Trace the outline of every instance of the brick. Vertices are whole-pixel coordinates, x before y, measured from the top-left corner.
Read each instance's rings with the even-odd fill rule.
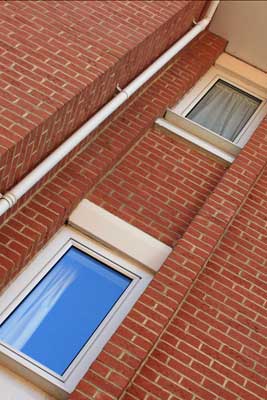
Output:
[[[55,139],[49,142],[40,155],[40,159],[48,154],[55,146],[81,125],[83,121],[91,115],[113,95],[118,82],[123,86],[173,43],[186,29],[186,25],[190,25],[192,18],[197,17],[203,6],[200,2],[194,3],[189,11],[187,3],[176,1],[172,6],[171,14],[164,12],[159,19],[155,13],[157,6],[148,4],[142,18],[142,28],[140,24],[140,18],[135,17],[136,9],[122,3],[118,9],[115,4],[105,5],[109,12],[103,12],[101,2],[89,7],[87,3],[81,4],[73,10],[72,4],[65,4],[58,7],[56,3],[47,4],[40,6],[35,4],[30,11],[28,7],[20,7],[19,11],[20,23],[16,16],[18,6],[10,3],[1,7],[3,21],[2,32],[6,49],[2,57],[7,72],[4,76],[7,80],[10,95],[17,95],[17,103],[8,109],[3,108],[3,116],[9,116],[14,123],[13,132],[25,127],[25,139],[33,133],[33,145],[23,166],[24,173],[39,161],[32,156],[38,147],[38,125],[43,124],[47,117],[52,122],[45,134],[45,141],[52,135]],[[175,24],[178,15],[183,16],[184,24]],[[69,18],[73,21],[71,28],[67,27],[66,22]],[[25,118],[20,117],[22,110],[18,107],[18,103],[25,111]],[[7,139],[1,137],[0,142],[7,145]],[[80,95],[79,103],[75,99],[79,91]],[[7,190],[2,180],[1,190]],[[64,9],[64,15],[59,14],[60,8]],[[79,109],[79,104],[88,104]],[[75,28],[79,25],[79,35]],[[57,123],[59,129],[53,129]],[[14,183],[11,177],[10,186]],[[120,24],[115,22],[118,17]],[[73,19],[73,12],[77,18]],[[22,177],[22,170],[18,176]],[[93,17],[92,12],[98,16]],[[105,91],[101,90],[103,84]],[[86,95],[91,91],[91,96]],[[123,68],[126,63],[127,69]],[[151,45],[146,44],[150,41]]]
[[[62,225],[83,195],[174,247],[173,252],[152,283],[106,346],[70,398],[74,400],[95,399],[197,399],[217,399],[231,400],[238,397],[253,400],[265,397],[266,331],[265,305],[266,211],[266,120],[257,130],[251,140],[228,170],[222,164],[178,139],[169,136],[152,126],[153,120],[182,96],[214,62],[226,43],[207,31],[188,47],[163,71],[121,109],[65,160],[9,214],[1,237],[0,272],[3,285],[8,283]],[[160,24],[173,33],[169,41],[174,40],[178,29],[186,31],[182,16],[179,25],[176,18],[179,11],[192,15],[204,5],[198,2],[172,2],[172,8],[160,2],[109,2],[107,7],[114,12],[113,21],[127,21],[132,32],[131,37],[123,37],[123,28],[117,25],[112,44],[112,21],[107,21],[106,30],[102,25],[103,12],[100,1],[89,9],[82,4],[83,16],[74,2],[62,5],[74,24],[80,24],[79,36],[74,30],[66,31],[63,10],[58,6],[59,24],[54,24],[50,14],[56,4],[35,3],[34,9],[17,2],[15,7],[22,7],[21,17],[33,24],[24,31],[24,45],[18,42],[21,25],[14,25],[12,18],[2,27],[7,43],[17,51],[5,58],[6,67],[15,64],[14,73],[5,77],[5,83],[10,89],[5,101],[13,104],[5,119],[6,130],[15,113],[14,134],[21,137],[21,142],[14,148],[15,135],[1,144],[6,147],[0,167],[3,188],[7,188],[57,145],[113,94],[119,77],[122,86],[156,54],[149,44],[159,35],[167,41]],[[125,70],[125,59],[131,68],[136,51],[144,57],[134,72]],[[61,29],[65,32],[64,40],[70,40],[74,46],[63,46],[59,53],[52,57],[60,43],[58,36]],[[44,49],[37,60],[27,54],[27,50],[40,48]],[[31,116],[22,121],[22,110],[28,110]],[[33,33],[42,22],[44,30],[38,35]],[[85,45],[90,35],[93,45],[90,50]],[[135,51],[129,49],[138,39],[140,44]],[[21,66],[16,65],[20,56],[25,56]],[[93,20],[89,36],[87,20]],[[11,28],[14,36],[10,37],[4,33]],[[48,117],[41,127],[38,119]],[[32,21],[33,12],[38,12],[38,18]],[[104,74],[108,67],[115,75]],[[13,2],[4,7],[13,10]],[[151,48],[146,56],[143,48]],[[94,61],[88,70],[89,59]],[[75,94],[75,100],[66,101]],[[105,51],[108,55],[104,65]],[[149,34],[151,42],[145,39]]]

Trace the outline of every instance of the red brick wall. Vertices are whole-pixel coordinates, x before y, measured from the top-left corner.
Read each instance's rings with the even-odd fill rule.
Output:
[[[121,399],[126,400],[186,399],[261,400],[267,397],[266,388],[266,267],[266,211],[267,195],[266,190],[267,124],[265,120],[202,207],[194,210],[195,216],[165,264],[92,366],[71,397],[72,400],[98,399],[107,400]],[[80,153],[73,153],[32,195],[19,211],[8,219],[0,230],[0,263],[1,285],[4,286],[47,241],[64,222],[72,209],[89,190],[94,194],[121,171],[133,154],[141,157],[144,164],[150,154],[142,152],[143,145],[149,138],[151,146],[160,146],[162,139],[168,155],[182,144],[149,129],[155,117],[162,114],[165,107],[176,101],[209,67],[222,50],[225,42],[207,32],[181,53],[173,63],[164,70],[142,94],[138,94],[109,125],[97,132],[88,145],[79,147]],[[217,178],[207,177],[208,193],[222,172],[216,164],[206,159],[207,170],[215,168]],[[162,174],[160,181],[153,179],[157,188],[166,189],[166,180]],[[188,164],[191,160],[192,150],[187,148],[182,155]],[[173,240],[174,221],[170,220],[172,228],[164,240]],[[136,224],[143,220],[136,213],[131,220]],[[147,227],[151,226],[158,216],[156,212]],[[123,196],[120,213],[128,200]],[[201,194],[200,190],[204,185],[198,184],[197,197]],[[159,237],[164,238],[165,232],[158,230]],[[167,157],[162,164],[170,165]],[[131,197],[137,193],[132,188]],[[175,171],[172,161],[171,172]],[[193,212],[187,222],[193,217]]]
[[[93,189],[88,198],[102,207],[169,245],[173,246],[185,231],[194,216],[203,204],[207,197],[215,187],[223,174],[226,167],[224,164],[207,157],[207,153],[202,152],[176,137],[172,137],[154,128],[149,129],[132,151],[126,155],[120,164],[112,171]]]
[[[265,399],[267,395],[266,387],[267,383],[266,355],[267,347],[267,319],[266,306],[267,250],[266,241],[267,229],[265,220],[267,207],[267,168],[261,174],[248,196],[242,207],[196,282],[179,312],[166,331],[159,347],[164,355],[170,354],[172,359],[168,362],[168,366],[177,368],[180,378],[178,387],[189,390],[191,386],[201,399],[214,399],[218,396],[222,399],[233,400],[239,398],[253,400]],[[183,359],[176,360],[171,354],[174,349],[183,353]],[[153,360],[152,368],[160,369],[160,356]],[[182,368],[188,368],[184,377],[178,364],[182,364]],[[163,342],[167,341],[172,345],[164,348]]]
[[[202,46],[198,46],[198,38],[195,42],[195,45],[192,45],[179,55],[179,64],[169,69],[167,75],[162,75],[156,86],[151,86],[149,91],[146,91],[140,101],[134,104],[135,110],[134,112],[129,109],[114,130],[113,127],[106,131],[106,135],[102,135],[103,139],[100,144],[101,148],[109,153],[107,157],[113,162],[117,155],[117,151],[125,151],[143,132],[146,128],[150,127],[156,117],[163,114],[167,106],[171,105],[179,99],[196,81],[207,69],[223,49],[225,42],[215,36],[209,35],[206,44]],[[8,160],[6,167],[0,170],[13,179],[15,173],[14,170],[21,165],[18,153],[13,159],[11,154],[6,153],[2,160]],[[4,219],[9,216],[38,189],[46,179],[45,179],[33,190],[28,192],[18,204],[5,214]],[[69,159],[80,149],[88,143],[92,142],[97,132],[94,133],[79,146],[67,158],[61,165]],[[24,149],[22,151],[27,162],[31,159],[30,155]],[[102,127],[115,117],[113,115]],[[134,119],[135,123],[126,120]],[[120,140],[115,139],[117,134]],[[0,223],[4,220],[0,217]],[[106,167],[111,165],[106,163]],[[53,175],[54,170],[49,175]],[[40,141],[44,139],[40,137]]]
[[[267,398],[266,352],[267,348],[266,334],[267,330],[266,299],[267,253],[266,244],[267,230],[266,219],[267,197],[266,187],[267,181],[267,118],[266,118],[190,225],[186,232],[137,305],[124,322],[122,327],[105,350],[108,356],[117,359],[128,353],[134,357],[136,346],[146,354],[142,364],[119,398],[125,400],[164,399],[239,400],[237,399],[260,400]],[[119,334],[123,337],[129,334],[132,346],[128,346],[124,353],[118,351],[124,346],[119,341]],[[95,375],[100,375],[100,367],[109,363],[103,352],[96,366]],[[87,376],[87,386],[90,382],[90,372]],[[96,384],[94,374],[91,383]],[[104,389],[110,394],[109,388]]]
[[[72,400],[84,400],[89,398],[134,400],[185,399],[261,400],[266,398],[266,353],[267,349],[266,336],[267,319],[266,314],[266,240],[267,228],[266,224],[267,134],[267,119],[265,119],[252,138],[210,196],[148,288],[92,366],[72,396]]]
[[[5,286],[62,225],[75,205],[90,191],[94,192],[94,186],[103,178],[103,183],[110,178],[105,176],[113,168],[114,175],[129,158],[131,151],[141,151],[142,143],[154,136],[154,148],[164,141],[168,154],[183,147],[183,160],[189,165],[196,151],[168,138],[161,133],[148,130],[157,116],[162,115],[166,107],[177,101],[199,78],[213,63],[225,46],[225,42],[211,33],[204,33],[188,47],[159,75],[111,120],[91,138],[88,144],[79,146],[79,151],[74,152],[45,180],[38,187],[18,211],[7,220],[0,230],[0,263],[1,287]],[[135,377],[135,373],[152,350],[154,345],[186,292],[199,267],[195,264],[198,259],[198,252],[193,259],[193,267],[188,260],[188,265],[177,272],[177,262],[180,256],[178,252],[174,252],[172,256],[145,293],[94,364],[73,395],[72,399],[117,399],[121,396],[130,397],[131,389],[125,391],[127,385]],[[210,192],[223,172],[222,164],[211,161],[200,152],[199,156],[207,171],[215,173],[207,176],[206,195]],[[203,182],[194,189],[200,192],[195,208],[190,210],[187,224],[200,207],[204,200],[201,196],[201,190],[205,186]],[[174,224],[172,220],[168,240],[174,240]],[[155,181],[159,188],[166,188],[166,180]],[[195,157],[193,168],[197,168],[199,161]],[[151,225],[157,218],[157,213],[151,220]],[[167,157],[164,162],[165,166],[169,165]],[[139,224],[137,214],[134,223]],[[182,243],[187,251],[186,241]],[[149,156],[144,154],[144,160]],[[187,188],[192,184],[188,182]]]
[[[152,124],[156,117],[163,114],[165,109],[179,99],[199,78],[211,65],[224,48],[226,42],[210,33],[205,33],[188,46],[150,85],[130,102],[124,106],[123,111],[111,120],[107,121],[106,128],[99,129],[90,139],[89,144],[81,145],[53,171],[33,190],[26,197],[27,201],[12,208],[11,212],[16,214],[8,216],[8,221],[0,228],[0,259],[1,287],[5,285],[33,256],[59,228],[66,220],[71,211],[85,195],[118,162],[143,135]]]
[[[1,112],[0,133],[0,192],[4,192],[16,182],[114,95],[118,83],[122,88],[185,32],[190,28],[193,18],[197,19],[206,1],[133,1],[129,2],[113,1],[50,1],[40,2],[32,1],[0,2],[1,14],[0,49],[1,80],[0,85]]]

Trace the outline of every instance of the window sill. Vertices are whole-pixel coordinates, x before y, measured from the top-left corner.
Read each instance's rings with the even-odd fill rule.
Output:
[[[229,150],[227,151],[227,143],[224,147],[225,149],[220,148],[212,136],[216,136],[213,133],[193,123],[192,124],[196,125],[196,131],[198,127],[200,132],[199,136],[196,132],[188,133],[187,122],[191,125],[191,121],[186,120],[184,118],[175,114],[171,119],[169,113],[174,114],[174,113],[168,110],[168,119],[158,118],[155,122],[158,127],[169,133],[189,142],[198,147],[204,150],[218,159],[222,160],[228,164],[231,164],[240,150],[238,146],[234,145],[229,141],[231,153]],[[177,119],[185,120],[183,125],[178,126]],[[237,153],[234,156],[231,152],[233,151]],[[189,130],[192,132],[192,129]],[[228,142],[227,140],[224,141]]]
[[[165,117],[166,120],[179,128],[190,132],[198,138],[209,144],[210,144],[228,154],[234,157],[238,155],[241,149],[239,146],[217,134],[202,126],[184,117],[177,114],[171,110],[167,110]]]

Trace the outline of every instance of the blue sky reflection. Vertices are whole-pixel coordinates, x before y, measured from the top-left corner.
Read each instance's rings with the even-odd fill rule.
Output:
[[[0,328],[0,339],[61,375],[67,368],[97,328],[119,298],[131,282],[130,278],[92,258],[75,247],[71,247],[50,271],[2,324]]]

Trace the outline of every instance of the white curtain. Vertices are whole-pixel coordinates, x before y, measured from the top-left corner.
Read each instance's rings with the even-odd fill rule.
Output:
[[[253,114],[259,105],[261,101],[221,80],[218,80],[215,84],[191,111],[186,117],[220,135],[232,141],[234,141],[237,136]]]

